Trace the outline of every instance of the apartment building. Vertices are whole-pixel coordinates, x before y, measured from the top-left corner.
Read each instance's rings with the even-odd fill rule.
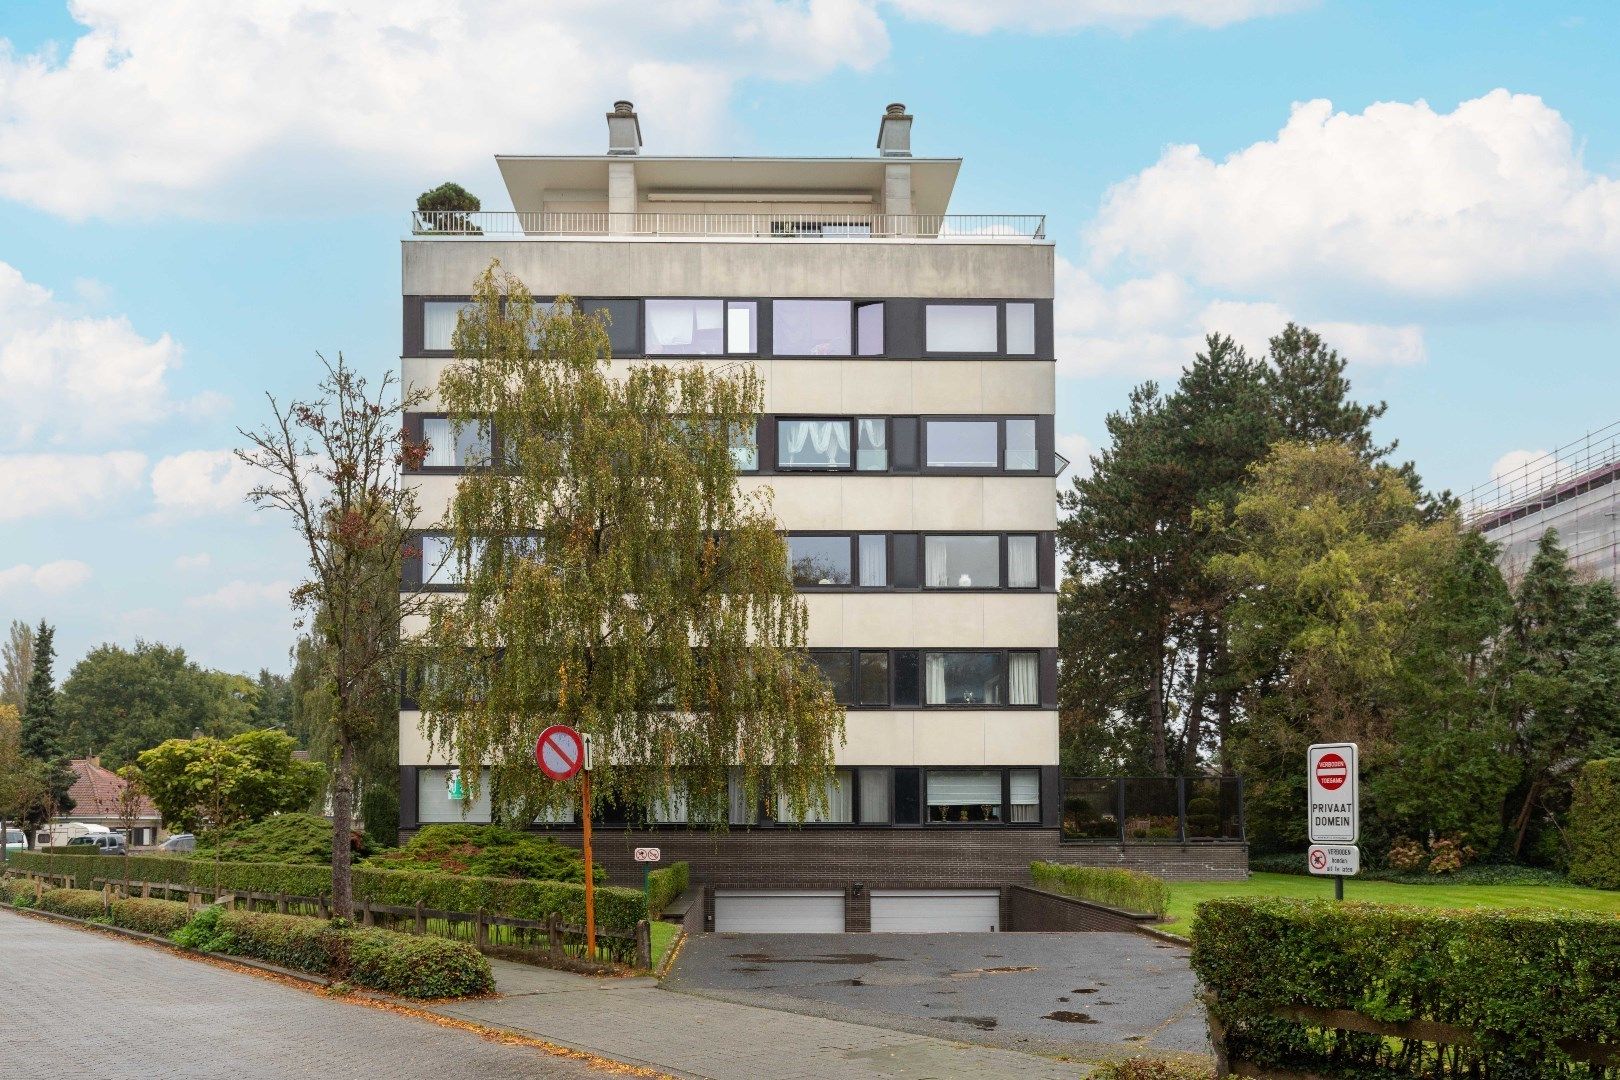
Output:
[[[962,161],[911,155],[911,116],[894,104],[881,116],[876,154],[843,158],[698,158],[643,155],[639,119],[627,101],[609,113],[606,155],[497,157],[513,212],[418,215],[403,245],[403,375],[407,386],[432,389],[450,356],[450,334],[477,275],[496,257],[540,298],[565,293],[609,314],[615,358],[755,364],[767,387],[754,450],[738,460],[745,487],[770,486],[808,615],[811,653],[849,712],[827,815],[814,822],[783,822],[773,806],[735,806],[729,831],[604,821],[594,846],[617,883],[639,883],[631,849],[659,845],[666,860],[688,859],[704,886],[713,930],[993,929],[1005,923],[1004,885],[1024,880],[1030,859],[1058,856],[1061,785],[1058,764],[1055,482],[1066,463],[1054,452],[1053,250],[1040,215],[953,215],[949,203]],[[400,712],[402,826],[489,818],[487,803],[463,810],[456,773],[429,753],[409,699]],[[425,522],[437,520],[453,495],[460,453],[432,401],[412,421],[434,446],[416,482]],[[572,821],[535,825],[576,840]],[[430,567],[438,540],[423,540]]]

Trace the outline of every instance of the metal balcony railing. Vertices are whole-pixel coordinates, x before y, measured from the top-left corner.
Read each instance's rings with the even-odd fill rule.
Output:
[[[1088,777],[1068,776],[1063,779],[1062,838],[1064,842],[1104,841],[1115,843],[1242,841],[1246,838],[1244,794],[1241,778],[1216,776],[1152,777]]]
[[[785,239],[948,239],[954,241],[1032,241],[1045,239],[1045,215],[916,215],[781,213],[750,214],[491,211],[415,211],[412,217],[412,234],[418,236],[489,236],[493,237],[586,236],[722,237]]]

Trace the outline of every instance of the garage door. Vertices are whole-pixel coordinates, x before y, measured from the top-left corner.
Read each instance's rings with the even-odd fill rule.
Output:
[[[739,933],[842,933],[845,929],[845,910],[844,895],[841,891],[717,890],[715,894],[715,931]]]
[[[874,890],[871,895],[871,931],[877,932],[924,933],[951,932],[982,932],[999,930],[1000,901],[999,892],[994,890]]]

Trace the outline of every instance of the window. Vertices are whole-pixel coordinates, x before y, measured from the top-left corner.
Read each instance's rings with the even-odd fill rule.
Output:
[[[778,356],[851,356],[851,302],[846,300],[775,300],[772,307],[772,352]]]
[[[1006,328],[1006,351],[1008,355],[1035,355],[1035,305],[1031,303],[1009,303],[1005,305]]]
[[[929,420],[925,424],[926,466],[933,468],[995,468],[998,462],[997,445],[997,422],[992,420],[955,421]]]
[[[1040,805],[1040,772],[1033,769],[1014,769],[1009,772],[1009,822],[1016,824],[1039,824],[1041,820]]]
[[[1030,651],[1010,653],[1008,657],[1008,704],[1016,706],[1033,706],[1039,704],[1039,658],[1037,653]]]
[[[778,421],[778,467],[785,469],[835,469],[848,468],[851,463],[851,421],[847,419],[828,419],[811,419],[784,420]]]
[[[993,652],[926,652],[924,656],[924,705],[1000,705],[1003,701],[1004,666],[1001,654]]]
[[[882,302],[868,302],[855,304],[857,354],[861,356],[882,356],[885,350],[884,343],[884,306]]]
[[[921,823],[921,771],[916,768],[896,768],[892,773],[894,825],[917,825]]]
[[[757,423],[753,423],[732,430],[730,437],[730,451],[734,467],[738,472],[753,472],[758,470]]]
[[[1007,539],[1007,564],[1006,581],[1008,588],[1035,588],[1039,586],[1038,573],[1037,537],[1033,535],[1010,535]]]
[[[921,697],[920,653],[915,650],[897,650],[893,657],[894,676],[893,687],[893,704],[898,707],[915,706],[919,704]]]
[[[1036,422],[1032,419],[1009,419],[1005,422],[1007,434],[1004,467],[1009,471],[1024,471],[1035,470],[1038,466],[1036,446]]]
[[[811,661],[820,671],[823,677],[831,686],[835,699],[839,704],[846,705],[852,703],[852,658],[849,650],[812,650],[810,654]]]
[[[640,301],[633,299],[589,299],[580,301],[580,309],[589,314],[603,318],[607,325],[611,353],[615,356],[638,355],[644,346],[640,328]]]
[[[721,355],[724,350],[724,302],[719,300],[673,299],[647,299],[645,303],[646,330],[645,337],[645,354],[649,355]]]
[[[730,825],[752,825],[758,821],[758,806],[756,801],[749,798],[744,782],[743,770],[734,766],[730,771],[728,781],[729,821]]]
[[[852,823],[854,818],[853,810],[854,780],[852,770],[839,768],[824,789],[827,805],[825,811],[810,806],[802,818],[793,814],[787,797],[778,795],[775,820],[784,823]]]
[[[797,535],[787,537],[790,571],[794,585],[800,587],[848,586],[853,583],[851,542],[849,535],[827,536],[810,536]]]
[[[856,421],[857,431],[856,464],[857,471],[884,471],[888,470],[887,431],[887,420],[883,418],[861,418]]]
[[[925,310],[925,351],[932,353],[958,352],[994,354],[998,352],[997,309],[996,304],[927,304]]]
[[[423,462],[423,467],[440,468],[457,467],[462,468],[489,464],[489,441],[478,423],[463,423],[458,431],[450,419],[439,417],[424,417],[422,421],[422,434],[429,447]]]
[[[757,339],[757,303],[753,301],[731,301],[726,304],[726,352],[732,354],[754,354],[758,352]]]
[[[889,662],[888,653],[883,651],[861,651],[858,655],[858,703],[863,706],[886,706],[889,701],[889,684],[888,680]]]
[[[994,536],[931,536],[925,537],[925,586],[931,588],[997,588],[1000,584],[999,562],[999,539]]]
[[[890,816],[891,769],[874,767],[858,769],[860,820],[862,824],[888,824]]]
[[[858,539],[859,585],[864,588],[879,588],[886,587],[888,583],[888,559],[887,555],[888,539],[885,534],[862,534]]]
[[[452,338],[460,313],[465,310],[469,310],[475,305],[464,301],[425,301],[423,305],[423,351],[450,351],[453,347]]]
[[[460,770],[455,768],[425,767],[417,770],[417,818],[420,823],[458,823],[463,822],[488,823],[491,819],[491,785],[486,771],[477,799],[469,803],[465,802],[468,786],[464,782]]]
[[[998,770],[988,771],[962,772],[928,771],[926,779],[928,814],[927,820],[932,823],[955,823],[998,822],[1002,820],[1002,773]]]
[[[453,549],[453,538],[444,534],[425,534],[420,539],[422,555],[422,584],[453,586],[463,584],[464,578]]]

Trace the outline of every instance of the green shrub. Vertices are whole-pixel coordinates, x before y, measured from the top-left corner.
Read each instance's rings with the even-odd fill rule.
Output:
[[[225,832],[216,843],[208,847],[199,847],[187,857],[199,861],[221,860],[235,862],[276,863],[292,865],[330,866],[333,824],[326,818],[311,814],[289,813],[238,826]],[[364,849],[356,855],[364,855],[368,849]]]
[[[1030,869],[1032,881],[1036,887],[1128,911],[1163,916],[1167,910],[1169,896],[1168,887],[1163,880],[1152,875],[1124,869],[1100,868],[1037,861],[1032,863]]]
[[[101,892],[76,889],[52,888],[44,891],[37,905],[38,909],[81,919],[98,919],[104,917],[106,913]]]
[[[421,998],[459,997],[487,993],[495,989],[490,963],[469,944],[431,937],[421,937],[373,929],[351,930],[349,979],[359,985],[403,996]]]
[[[364,787],[360,801],[366,836],[371,844],[379,848],[391,848],[398,845],[399,835],[399,801],[397,791],[381,784],[371,783]]]
[[[1215,1072],[1209,1067],[1155,1059],[1138,1057],[1102,1064],[1091,1075],[1094,1080],[1214,1080]]]
[[[1397,838],[1391,845],[1386,860],[1391,869],[1401,872],[1414,872],[1422,869],[1430,859],[1421,842],[1408,838]]]
[[[451,874],[584,883],[583,857],[580,851],[548,837],[494,825],[447,824],[425,826],[401,849],[381,854],[369,861],[369,865],[386,868]],[[595,867],[597,883],[606,883],[606,870],[600,866]]]
[[[27,879],[19,878],[9,878],[0,883],[0,897],[6,902],[18,907],[33,907],[35,892],[33,882]]]
[[[662,912],[665,907],[685,892],[689,886],[690,868],[688,863],[679,861],[651,872],[648,876],[648,903],[649,915],[655,915]]]
[[[112,923],[117,926],[155,935],[168,936],[187,924],[192,914],[186,903],[154,899],[130,898],[113,900],[109,909]]]
[[[1577,883],[1605,889],[1620,889],[1620,757],[1587,762],[1576,779],[1569,820],[1570,876]]]
[[[1556,911],[1451,911],[1368,904],[1255,898],[1221,898],[1199,904],[1193,930],[1192,968],[1214,1000],[1231,1056],[1264,1067],[1278,1067],[1340,1077],[1377,1075],[1596,1076],[1559,1050],[1560,1040],[1611,1043],[1620,1026],[1620,920],[1610,915]],[[1339,1033],[1274,1015],[1279,1008],[1302,1007],[1353,1011],[1380,1021],[1427,1020],[1453,1025],[1469,1033],[1475,1045],[1446,1049],[1444,1062],[1436,1044],[1393,1037]]]
[[[219,925],[226,909],[218,906],[209,906],[199,910],[187,923],[170,934],[171,940],[184,947],[205,951],[231,952],[235,939]]]

